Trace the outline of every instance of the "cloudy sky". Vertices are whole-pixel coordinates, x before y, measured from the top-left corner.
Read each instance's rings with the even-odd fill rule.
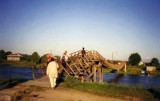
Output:
[[[14,52],[32,54],[35,50],[41,55],[52,52],[54,54],[58,55],[62,55],[65,49],[70,53],[81,50],[83,46],[87,50],[95,50],[108,59],[112,59],[112,52],[113,54],[113,59],[128,60],[129,54],[138,52],[144,60],[149,60],[154,57],[160,59],[160,5],[160,0],[0,0],[0,48],[6,51],[10,51]]]

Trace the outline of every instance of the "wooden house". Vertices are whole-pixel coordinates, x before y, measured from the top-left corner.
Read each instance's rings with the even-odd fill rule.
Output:
[[[20,61],[21,54],[20,56],[20,54],[9,54],[11,55],[7,55],[7,61]]]

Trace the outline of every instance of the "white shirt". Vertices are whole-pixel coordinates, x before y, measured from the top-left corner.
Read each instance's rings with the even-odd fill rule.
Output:
[[[67,55],[63,54],[62,58],[61,56],[61,61],[64,55],[65,59],[65,61],[68,61],[68,57],[70,57],[66,54]]]
[[[56,77],[57,79],[58,74],[58,70],[57,69],[59,68],[58,63],[57,63],[54,61],[53,61],[49,63],[47,67],[46,74],[50,77]]]

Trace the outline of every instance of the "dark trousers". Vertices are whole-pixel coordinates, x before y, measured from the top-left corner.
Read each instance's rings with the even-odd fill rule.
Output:
[[[66,62],[63,62],[62,65],[65,69],[66,67]]]

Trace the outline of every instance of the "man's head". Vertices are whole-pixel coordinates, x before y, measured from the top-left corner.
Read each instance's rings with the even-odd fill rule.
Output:
[[[52,61],[56,60],[52,57],[51,60]]]
[[[65,51],[64,53],[66,56],[67,52],[67,51]]]

